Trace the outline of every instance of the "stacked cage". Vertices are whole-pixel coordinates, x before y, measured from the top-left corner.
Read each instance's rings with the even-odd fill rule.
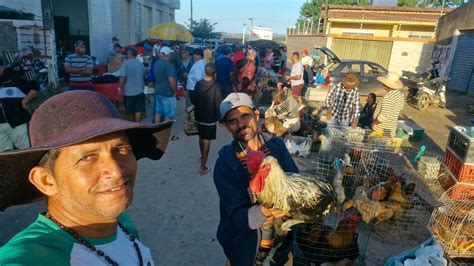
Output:
[[[455,184],[444,193],[440,199],[441,206],[437,207],[433,212],[429,224],[429,229],[439,245],[443,248],[446,256],[451,260],[461,263],[471,262],[465,265],[474,265],[474,200],[466,194],[459,194],[459,186],[472,186],[471,189],[474,189],[474,184]]]
[[[453,193],[454,196],[462,197],[466,196],[470,198],[474,199],[474,190],[470,184],[474,184],[474,144],[473,146],[474,138],[467,135],[468,133],[466,129],[462,127],[456,126],[452,128],[449,136],[446,150],[444,160],[445,169],[440,177],[440,183],[445,190],[447,190],[457,184],[456,189]]]

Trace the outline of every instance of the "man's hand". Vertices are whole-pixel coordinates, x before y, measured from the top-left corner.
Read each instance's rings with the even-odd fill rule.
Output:
[[[332,119],[332,114],[330,110],[328,109],[326,113],[326,120],[328,121]]]
[[[372,128],[373,128],[377,125],[381,123],[376,119],[374,119],[372,123]]]
[[[27,106],[28,102],[27,103],[25,99],[24,98],[21,102],[21,104],[23,108],[23,109],[27,110]]]
[[[118,87],[117,90],[117,94],[119,95],[123,95],[123,91],[121,87]]]
[[[355,129],[356,127],[357,129],[357,119],[354,119],[353,117],[351,127]]]

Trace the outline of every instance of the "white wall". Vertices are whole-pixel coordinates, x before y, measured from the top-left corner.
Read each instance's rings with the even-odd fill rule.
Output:
[[[410,71],[419,72],[425,71],[430,65],[431,57],[434,45],[433,43],[416,42],[398,41],[393,41],[392,52],[389,66],[387,70],[401,74],[401,70],[406,70]]]
[[[90,43],[90,54],[94,56],[98,59],[100,63],[106,63],[108,48],[114,33],[112,31],[112,0],[88,0],[89,21]]]

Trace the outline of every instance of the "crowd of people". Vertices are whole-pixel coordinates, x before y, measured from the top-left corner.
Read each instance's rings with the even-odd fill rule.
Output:
[[[213,172],[214,182],[219,196],[220,216],[217,237],[227,258],[227,265],[252,265],[262,262],[267,254],[273,254],[272,265],[285,265],[292,248],[292,232],[288,234],[281,245],[264,247],[260,244],[261,228],[282,217],[281,210],[262,207],[248,191],[251,175],[246,164],[246,157],[249,151],[261,151],[276,158],[285,172],[299,172],[282,139],[260,132],[260,111],[253,97],[257,90],[257,70],[259,66],[279,74],[298,103],[303,106],[303,89],[314,83],[328,84],[330,73],[324,70],[313,77],[314,60],[307,51],[291,53],[291,71],[286,69],[287,58],[285,49],[259,51],[252,47],[238,45],[192,50],[172,43],[155,45],[152,49],[154,56],[148,75],[143,64],[137,58],[137,50],[133,48],[123,51],[127,57],[118,71],[119,81],[118,93],[123,95],[125,108],[132,121],[123,120],[113,104],[101,94],[91,91],[92,59],[86,55],[84,42],[79,41],[74,44],[75,53],[65,58],[66,71],[70,74],[69,91],[50,98],[31,117],[14,102],[10,108],[4,98],[0,98],[5,114],[0,113],[1,151],[19,149],[0,154],[0,166],[5,167],[5,176],[23,174],[20,178],[29,180],[31,187],[47,197],[47,212],[40,214],[37,220],[0,249],[0,264],[60,264],[95,265],[105,263],[115,265],[153,265],[150,250],[139,240],[137,230],[124,212],[131,203],[137,170],[137,160],[142,158],[161,159],[168,140],[177,140],[177,136],[170,136],[170,128],[176,115],[179,83],[185,88],[186,106],[194,105],[195,118],[198,130],[200,156],[199,175],[206,175],[211,171],[208,160],[211,143],[216,137],[217,124],[222,124],[233,137],[232,142],[221,149]],[[387,93],[378,104],[374,94],[369,95],[366,106],[360,109],[359,78],[350,74],[330,89],[325,103],[328,128],[338,126],[367,127],[393,135],[398,116],[403,107],[402,83],[396,74],[391,73],[379,79]],[[145,83],[154,89],[153,125],[140,123],[146,102],[143,90]],[[21,95],[20,107],[38,92],[36,86],[13,80],[20,89],[12,93]],[[119,39],[114,38],[109,50],[111,55],[120,51]],[[10,130],[8,143],[4,137],[6,124]],[[28,121],[31,147],[26,133]],[[4,165],[14,159],[20,163]],[[3,79],[7,74],[1,69],[0,75]]]

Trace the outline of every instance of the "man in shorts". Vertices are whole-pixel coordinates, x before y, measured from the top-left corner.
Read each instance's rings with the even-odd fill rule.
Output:
[[[294,52],[291,59],[293,64],[290,76],[286,79],[291,83],[292,91],[293,95],[300,104],[301,104],[301,93],[303,89],[304,85],[304,81],[303,76],[304,69],[303,65],[300,61],[300,56],[298,52]]]
[[[160,51],[160,59],[154,63],[153,70],[150,74],[149,81],[149,87],[154,86],[155,90],[155,123],[161,123],[162,117],[164,121],[168,121],[174,118],[176,111],[176,98],[177,90],[176,73],[173,65],[169,62],[171,58],[171,49],[165,45]]]
[[[197,83],[192,98],[191,97],[192,102],[195,106],[195,117],[197,125],[199,137],[199,145],[201,154],[200,175],[205,175],[210,171],[210,167],[207,164],[211,141],[212,140],[216,139],[216,126],[219,119],[219,111],[221,100],[222,102],[221,89],[219,83],[215,80],[216,72],[216,68],[214,64],[207,64],[205,68],[205,78]]]
[[[145,103],[144,86],[145,70],[144,66],[141,62],[136,59],[137,55],[137,51],[133,48],[127,49],[127,60],[122,63],[119,73],[120,78],[118,92],[120,95],[124,95],[124,100],[126,111],[128,114],[133,116],[133,122],[140,122],[141,118],[141,114],[145,112]]]

